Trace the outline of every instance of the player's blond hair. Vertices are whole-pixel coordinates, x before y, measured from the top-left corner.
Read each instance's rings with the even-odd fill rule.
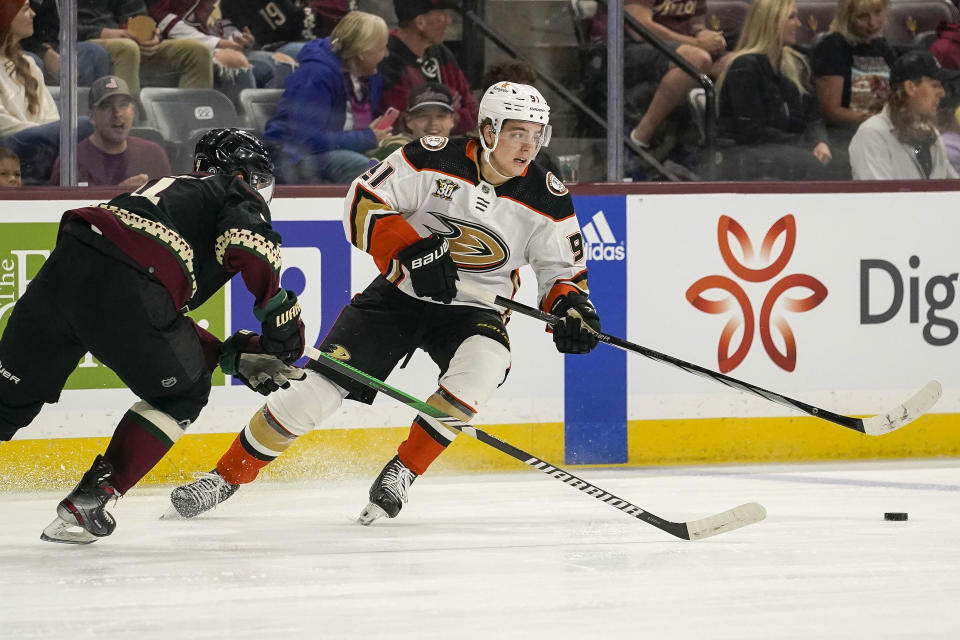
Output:
[[[389,32],[387,24],[381,17],[370,13],[359,11],[352,11],[342,18],[333,29],[330,36],[330,50],[338,56],[345,63],[355,58],[360,54],[373,48],[377,40],[386,36]]]
[[[788,79],[802,93],[810,93],[806,83],[811,71],[803,55],[790,47],[784,45],[782,41],[783,28],[789,16],[795,0],[753,0],[748,10],[736,49],[731,55],[717,84],[718,91],[722,88],[730,68],[737,58],[749,54],[764,54],[773,62],[778,60],[779,73]]]
[[[881,6],[886,9],[890,7],[891,0],[838,0],[834,16],[829,28],[830,33],[840,33],[845,39],[854,44],[861,42],[863,40],[855,35],[852,29],[852,20],[854,15],[861,11],[874,9]]]

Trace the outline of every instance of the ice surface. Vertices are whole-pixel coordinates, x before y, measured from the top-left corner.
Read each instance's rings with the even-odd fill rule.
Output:
[[[410,502],[398,517],[363,528],[352,521],[366,502],[367,479],[249,485],[216,511],[194,521],[160,521],[169,488],[135,489],[112,510],[119,523],[114,535],[88,546],[55,545],[38,540],[63,493],[0,494],[0,638],[262,639],[267,638],[551,638],[858,639],[960,639],[960,460],[832,465],[580,470],[581,476],[667,519],[690,521],[756,499],[770,513],[764,522],[698,542],[681,541],[532,470],[500,475],[424,476],[412,486]],[[907,511],[908,522],[884,522],[884,511]]]

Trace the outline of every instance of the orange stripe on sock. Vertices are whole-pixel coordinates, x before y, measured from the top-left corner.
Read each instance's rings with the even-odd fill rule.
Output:
[[[268,465],[270,461],[259,460],[248,453],[241,442],[242,432],[235,439],[229,448],[217,463],[217,471],[229,484],[244,484],[254,481],[261,469]]]
[[[398,448],[398,455],[401,462],[415,473],[421,475],[426,471],[430,464],[447,448],[440,444],[421,427],[415,423],[411,427],[408,437]]]

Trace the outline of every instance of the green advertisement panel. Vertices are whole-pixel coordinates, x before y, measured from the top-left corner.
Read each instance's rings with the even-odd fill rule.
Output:
[[[0,223],[0,333],[4,330],[14,306],[43,265],[55,245],[58,223]],[[68,380],[65,389],[91,389],[124,388],[123,382],[113,373],[88,353]],[[199,324],[221,339],[226,331],[226,295],[224,287],[203,305],[189,314]],[[214,386],[224,384],[224,375],[217,369],[213,377]]]

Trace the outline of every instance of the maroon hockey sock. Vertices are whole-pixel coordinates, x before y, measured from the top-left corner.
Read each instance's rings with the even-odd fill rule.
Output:
[[[446,448],[453,440],[447,436],[451,432],[443,433],[428,421],[431,420],[420,414],[414,420],[407,439],[398,448],[398,455],[401,462],[408,468],[418,475],[422,475],[432,463]]]
[[[109,482],[122,496],[154,467],[174,444],[167,434],[143,416],[129,409],[118,423],[104,456],[113,467],[113,474]]]

